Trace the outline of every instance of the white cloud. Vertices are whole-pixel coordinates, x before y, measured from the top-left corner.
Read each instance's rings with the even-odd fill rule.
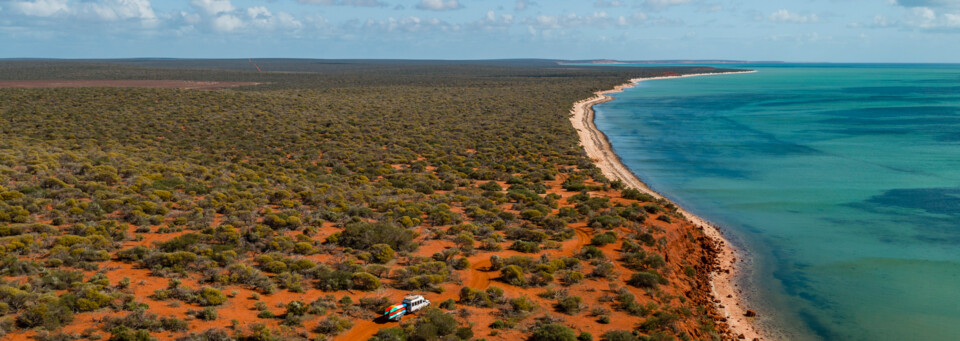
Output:
[[[200,9],[204,12],[209,15],[217,15],[223,13],[235,11],[235,7],[231,4],[230,0],[192,0],[191,3],[194,6]]]
[[[589,15],[581,15],[573,14],[552,16],[546,15],[540,15],[533,17],[523,19],[523,23],[533,28],[542,30],[557,29],[565,29],[581,27],[631,26],[645,22],[648,18],[646,14],[642,13],[637,13],[627,16],[612,16],[602,10]]]
[[[876,27],[882,27],[880,28],[890,27],[895,25],[895,22],[893,22],[883,15],[877,15],[874,17],[873,24]]]
[[[619,16],[617,19],[617,26],[629,26],[638,24],[642,22],[647,21],[648,18],[646,14],[642,13],[635,13],[629,16]]]
[[[702,6],[698,8],[698,12],[700,12],[709,13],[722,11],[725,8],[721,5],[708,5],[706,6]]]
[[[890,19],[883,15],[876,15],[871,23],[854,23],[847,26],[854,27],[883,28],[893,28],[914,29],[930,31],[960,31],[960,1],[956,0],[891,0],[889,4],[902,6],[905,10],[903,16],[898,20]]]
[[[925,7],[910,8],[910,12],[905,17],[903,22],[906,26],[914,28],[934,30],[952,29],[953,30],[960,28],[960,13],[947,13],[939,14],[933,8]]]
[[[509,28],[514,22],[514,16],[509,14],[501,14],[498,17],[494,11],[488,11],[482,19],[467,24],[466,26],[472,29],[485,30],[503,30]]]
[[[794,23],[814,23],[819,21],[817,14],[803,15],[797,13],[791,12],[785,9],[781,9],[771,14],[768,18],[771,22]]]
[[[344,6],[367,7],[385,7],[390,6],[386,3],[378,0],[296,0],[300,3],[307,4],[316,4],[330,6]]]
[[[523,11],[529,8],[530,6],[537,5],[537,3],[532,1],[524,0],[517,0],[515,4],[515,10],[518,11]]]
[[[669,7],[680,5],[687,4],[691,2],[691,0],[648,0],[644,2],[644,6],[650,9],[657,10],[661,10],[665,9]]]
[[[421,9],[438,11],[460,9],[462,7],[457,0],[421,0],[421,1],[417,8]]]
[[[539,29],[555,29],[570,28],[584,26],[589,24],[602,23],[608,22],[609,16],[606,12],[599,12],[589,16],[582,16],[575,14],[550,16],[552,15],[537,15],[539,16],[524,19],[523,23]]]
[[[827,41],[833,40],[833,36],[822,36],[818,33],[814,32],[813,33],[795,34],[774,35],[767,38],[769,40],[779,42],[791,42],[799,44],[814,43],[826,40]]]
[[[61,18],[108,22],[132,20],[139,21],[144,27],[153,27],[159,23],[159,19],[153,9],[149,0],[90,0],[77,3],[71,3],[67,0],[36,0],[32,1],[15,1],[10,3],[11,9],[27,17],[54,18]]]
[[[936,17],[936,13],[930,8],[926,7],[920,7],[916,8],[913,8],[908,16],[907,23],[912,26],[923,28],[929,28],[935,26]]]
[[[252,26],[267,29],[273,29],[277,28],[288,29],[299,29],[303,27],[302,23],[291,15],[284,12],[279,12],[275,15],[271,13],[268,9],[262,6],[248,8],[246,11],[249,21]]]
[[[158,19],[149,0],[108,0],[100,2],[84,3],[80,10],[83,15],[92,16],[99,20],[110,21],[136,19],[142,20],[148,22],[154,22]]]
[[[620,7],[625,5],[622,1],[614,0],[597,0],[593,3],[595,7],[603,8],[616,7]]]
[[[67,14],[71,11],[68,5],[68,0],[36,0],[32,1],[15,1],[10,3],[11,8],[27,16],[44,17],[50,17],[59,14]]]
[[[211,26],[215,31],[223,33],[228,33],[236,31],[244,26],[243,20],[233,15],[229,14],[226,14],[215,17],[211,23]]]
[[[421,32],[442,31],[447,32],[460,30],[461,26],[457,24],[452,24],[436,18],[422,18],[414,16],[397,18],[392,17],[380,20],[368,19],[359,27],[364,31],[375,34],[384,33],[407,32]],[[344,28],[345,31],[354,31],[357,29],[349,22]]]
[[[950,27],[960,27],[960,14],[958,14],[946,13],[945,15],[944,13],[945,24]]]

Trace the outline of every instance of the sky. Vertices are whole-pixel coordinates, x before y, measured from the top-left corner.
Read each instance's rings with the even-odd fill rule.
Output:
[[[482,59],[524,58],[650,60],[683,59],[767,60],[805,62],[960,62],[960,0],[563,0],[155,0],[0,0],[0,58],[126,58],[149,57],[190,58],[251,58]]]

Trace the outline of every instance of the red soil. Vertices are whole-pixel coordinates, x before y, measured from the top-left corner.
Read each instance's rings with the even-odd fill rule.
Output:
[[[458,300],[460,288],[466,286],[481,290],[493,286],[503,288],[507,298],[527,297],[539,307],[519,324],[523,326],[530,325],[534,318],[548,315],[579,331],[589,331],[597,337],[607,330],[633,330],[646,319],[611,308],[609,300],[620,287],[634,294],[640,305],[655,301],[659,306],[681,307],[686,300],[692,300],[701,306],[711,307],[707,274],[712,250],[705,242],[703,232],[688,222],[674,218],[672,223],[661,222],[651,215],[644,224],[664,229],[658,236],[666,237],[667,244],[655,251],[666,257],[667,265],[663,272],[671,281],[671,285],[660,286],[661,294],[652,295],[645,290],[624,285],[634,271],[622,267],[620,262],[614,262],[616,274],[612,280],[589,278],[567,287],[555,282],[545,287],[520,288],[495,280],[501,273],[489,270],[491,254],[505,258],[516,255],[539,257],[539,254],[526,254],[506,249],[495,252],[479,251],[468,258],[471,265],[467,270],[456,271],[453,282],[444,283],[442,293],[421,293],[435,305],[447,299]],[[282,306],[294,300],[309,302],[326,295],[349,296],[356,302],[365,297],[386,297],[397,302],[408,291],[385,287],[373,292],[325,292],[311,288],[300,294],[284,290],[252,299],[254,291],[238,286],[226,286],[221,290],[230,297],[225,304],[216,307],[219,317],[213,321],[202,321],[189,316],[187,311],[203,309],[197,305],[174,300],[158,301],[149,297],[156,291],[168,287],[169,278],[150,275],[150,270],[138,268],[130,263],[110,261],[101,263],[101,269],[113,284],[126,277],[133,279],[126,291],[136,296],[138,301],[150,305],[149,311],[161,317],[175,317],[189,321],[189,331],[152,335],[160,340],[170,340],[191,333],[199,333],[211,328],[230,329],[232,319],[239,321],[241,330],[245,331],[252,323],[262,323],[272,328],[281,328],[279,319],[264,319],[256,317],[259,311],[253,306],[258,302],[264,302],[270,311],[281,315],[285,310]],[[471,326],[477,338],[492,340],[523,339],[526,335],[521,327],[494,332],[488,325],[501,317],[498,309],[480,308],[457,304],[457,314],[462,323]],[[574,238],[557,243],[560,247],[541,251],[551,258],[572,256],[589,243],[592,236],[599,232],[580,221],[569,225],[575,232]],[[338,340],[365,340],[382,328],[396,327],[397,323],[377,321],[370,318],[353,317],[354,327],[332,338]],[[117,314],[104,310],[77,314],[74,322],[64,328],[63,332],[78,333],[92,329],[105,338],[110,335],[100,329],[104,317]],[[556,299],[537,296],[549,290],[564,291],[570,296],[581,296],[584,309],[576,315],[565,315],[554,310]],[[427,240],[427,227],[419,227],[421,247],[412,255],[426,257],[456,245],[445,239]],[[154,248],[154,243],[169,240],[186,232],[160,234],[155,232],[159,226],[153,226],[150,233],[142,233],[144,239],[124,242],[123,249],[138,245]],[[697,339],[708,338],[694,317],[678,320],[675,327]],[[560,185],[567,175],[561,173],[557,180],[548,182],[548,193],[559,194],[561,207],[573,206],[565,199],[577,193],[563,190]],[[322,240],[341,229],[332,223],[327,222],[320,225],[311,239]],[[636,201],[621,198],[619,191],[591,191],[590,196],[605,196],[611,198],[611,203],[630,204]],[[595,307],[607,307],[610,324],[598,324],[590,312]],[[600,248],[609,260],[619,259],[621,242]],[[204,286],[198,273],[182,279],[182,285],[196,289]],[[336,260],[338,256],[329,253],[300,257],[326,263]],[[310,331],[325,317],[310,316],[299,329]],[[8,334],[5,339],[26,340],[35,335],[34,330]],[[688,280],[682,268],[686,263],[697,268],[698,278]],[[616,232],[624,238],[633,231],[619,227]],[[583,261],[581,273],[589,273],[594,267]],[[708,309],[708,314],[718,319],[720,315]],[[218,216],[211,225],[219,225],[222,220]],[[383,282],[389,284],[392,280],[384,278]],[[451,208],[459,213],[462,207]],[[408,318],[403,323],[409,323],[414,319]],[[290,237],[300,232],[289,232]],[[442,231],[450,226],[440,226]],[[500,245],[506,248],[508,241]]]

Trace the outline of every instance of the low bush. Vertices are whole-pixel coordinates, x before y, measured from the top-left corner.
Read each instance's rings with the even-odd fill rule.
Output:
[[[591,238],[591,244],[597,246],[603,246],[609,244],[615,243],[617,240],[617,235],[612,231],[608,231],[603,233],[595,235]]]
[[[42,327],[47,330],[56,330],[73,320],[73,313],[68,307],[57,302],[44,303],[39,302],[29,306],[17,316],[17,324],[24,328]]]
[[[331,314],[319,323],[314,329],[315,332],[327,335],[336,335],[353,327],[353,323],[350,319],[336,315]]]
[[[527,241],[516,241],[510,245],[509,249],[521,252],[528,253],[536,253],[540,252],[539,243],[535,242]]]
[[[569,296],[560,299],[557,304],[556,307],[558,311],[570,315],[574,315],[580,312],[582,308],[582,298],[578,296]]]
[[[528,340],[533,341],[577,341],[577,337],[573,330],[566,326],[554,323],[542,325],[536,328]]]
[[[219,290],[211,287],[204,287],[198,291],[196,295],[196,299],[197,303],[203,306],[211,306],[220,305],[227,301],[227,297]]]
[[[656,288],[660,284],[665,284],[667,283],[666,279],[659,274],[654,272],[644,271],[633,273],[627,283],[633,286],[641,288]]]

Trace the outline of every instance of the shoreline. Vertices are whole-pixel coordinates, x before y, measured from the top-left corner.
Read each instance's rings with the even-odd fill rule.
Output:
[[[716,250],[715,269],[709,274],[712,300],[714,306],[724,317],[716,321],[718,325],[727,325],[728,339],[769,340],[768,334],[757,325],[753,317],[745,317],[748,308],[736,281],[741,270],[737,263],[739,252],[726,239],[718,227],[678,206],[678,211],[691,222],[702,229],[707,237],[711,239]],[[603,174],[612,180],[620,180],[629,187],[635,188],[659,198],[666,198],[654,191],[629,170],[614,151],[606,135],[595,126],[593,106],[613,100],[608,94],[621,92],[625,89],[647,80],[744,73],[753,73],[757,71],[739,71],[735,72],[708,73],[632,79],[627,83],[618,86],[610,90],[596,92],[594,97],[576,102],[572,108],[570,120],[576,130],[582,145],[588,156],[601,170]]]

